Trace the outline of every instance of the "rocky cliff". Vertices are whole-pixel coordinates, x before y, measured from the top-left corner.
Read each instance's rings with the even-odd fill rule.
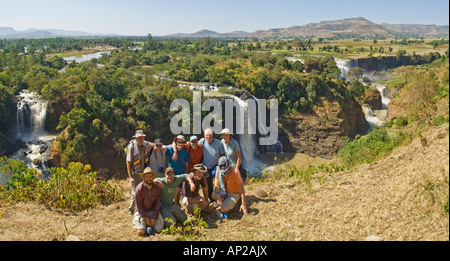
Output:
[[[279,139],[283,144],[284,152],[292,152],[305,153],[311,156],[317,156],[325,158],[333,158],[341,147],[343,147],[349,138],[353,138],[358,134],[363,134],[368,130],[369,126],[365,119],[364,114],[360,105],[353,97],[346,102],[339,102],[336,100],[328,100],[324,98],[320,106],[315,106],[312,111],[300,114],[296,116],[292,117],[283,116],[279,118]]]

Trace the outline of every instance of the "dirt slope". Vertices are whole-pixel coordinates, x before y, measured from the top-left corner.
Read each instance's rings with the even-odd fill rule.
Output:
[[[369,237],[383,241],[424,240],[449,240],[449,216],[438,204],[440,191],[446,191],[448,200],[449,158],[449,123],[433,128],[422,134],[426,140],[426,144],[418,137],[410,145],[398,148],[389,156],[376,162],[359,166],[353,170],[331,174],[322,174],[324,183],[314,182],[311,190],[305,190],[306,186],[302,184],[294,185],[295,179],[283,177],[276,181],[252,183],[246,186],[250,214],[241,220],[242,213],[232,211],[230,220],[219,221],[214,214],[206,214],[205,218],[210,226],[200,240],[251,240],[342,241],[354,240],[359,241],[365,240]],[[34,203],[18,203],[8,206],[1,206],[0,231],[0,240],[46,240],[65,239],[69,232],[83,240],[122,241],[135,240],[144,241],[150,239],[135,236],[131,225],[132,217],[127,214],[129,186],[127,181],[120,181],[123,185],[126,197],[124,201],[108,206],[99,206],[93,209],[75,214],[59,212]],[[150,240],[173,240],[173,237],[155,236]]]

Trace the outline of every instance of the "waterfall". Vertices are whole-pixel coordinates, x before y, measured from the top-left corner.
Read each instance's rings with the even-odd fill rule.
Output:
[[[17,138],[27,139],[32,139],[36,137],[45,133],[44,128],[44,124],[45,120],[47,103],[42,100],[36,93],[31,92],[31,94],[28,90],[24,90],[19,93],[17,107]]]
[[[336,65],[341,71],[341,72],[338,76],[340,79],[345,78],[345,74],[347,73],[350,68],[350,60],[347,60],[334,57]]]
[[[249,176],[256,177],[261,175],[262,163],[258,158],[260,154],[258,147],[257,139],[256,134],[249,134],[248,127],[248,109],[247,102],[238,97],[234,96],[233,97],[238,103],[243,110],[244,116],[244,134],[237,134],[240,146],[242,159],[243,168],[248,170]]]
[[[362,105],[363,113],[364,111],[366,121],[368,122],[370,127],[369,128],[366,134],[370,133],[373,130],[374,126],[382,126],[383,122],[382,121],[378,119],[377,115],[375,114],[370,106]]]
[[[335,58],[334,57],[336,65],[341,71],[341,72],[338,76],[339,78],[344,79],[346,74],[349,70],[350,68],[354,67],[358,67],[358,61],[359,60],[355,59],[350,60],[346,59]]]
[[[387,109],[387,106],[390,101],[390,99],[386,94],[385,92],[386,86],[381,84],[376,83],[372,83],[373,86],[374,84],[376,88],[377,88],[381,95],[382,109]]]
[[[248,127],[248,106],[247,102],[238,97],[233,96],[243,110],[244,116],[244,134],[237,134],[240,145],[243,162],[243,167],[249,171],[249,175],[254,177],[260,176],[262,173],[263,164],[259,159],[261,155],[259,148],[259,144],[258,139],[256,134],[249,134]],[[278,140],[275,144],[266,146],[267,153],[271,154],[280,153],[284,153],[283,148],[283,144]],[[266,124],[261,121],[257,118],[257,124],[263,133],[268,133]],[[252,97],[256,102],[256,106],[258,106],[258,99],[253,96]]]
[[[44,129],[47,106],[46,102],[40,98],[39,94],[26,90],[22,90],[17,97],[17,132],[16,139],[24,141],[25,147],[20,149],[10,157],[13,159],[21,160],[26,164],[28,168],[36,168],[43,178],[48,174],[47,162],[47,158],[50,154],[49,149],[52,142],[56,136],[55,135],[51,135]]]

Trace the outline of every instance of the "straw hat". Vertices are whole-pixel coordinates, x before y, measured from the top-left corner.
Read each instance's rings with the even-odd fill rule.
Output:
[[[143,173],[140,174],[140,176],[142,180],[144,179],[144,175],[150,173],[154,173],[152,174],[157,175],[155,171],[153,171],[150,167],[146,167],[143,172]]]
[[[145,135],[143,130],[136,130],[135,135],[133,137],[135,138],[143,136],[145,137],[147,135]]]
[[[202,164],[197,164],[190,170],[193,171],[198,170],[203,173],[207,171],[207,167]]]

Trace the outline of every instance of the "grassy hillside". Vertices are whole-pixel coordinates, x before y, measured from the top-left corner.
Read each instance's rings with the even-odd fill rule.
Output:
[[[301,166],[282,163],[275,165],[264,179],[251,179],[246,186],[246,191],[249,215],[245,217],[238,211],[231,212],[229,220],[218,220],[215,213],[201,215],[209,227],[200,229],[200,236],[192,237],[180,234],[154,236],[149,240],[245,240],[348,241],[352,240],[361,241],[371,238],[385,241],[436,240],[447,241],[449,236],[449,64],[447,60],[420,67],[405,67],[394,70],[395,77],[388,82],[389,87],[397,90],[389,105],[390,122],[387,127],[349,142],[332,162],[320,165]],[[150,239],[135,236],[127,210],[130,188],[128,180],[102,182],[90,173],[90,168],[75,164],[66,171],[61,169],[50,184],[45,186],[34,180],[31,172],[24,179],[16,179],[12,190],[0,189],[0,240],[64,240],[69,234],[78,236],[82,240],[135,240],[144,241]],[[79,178],[83,186],[74,190],[71,182]],[[91,198],[92,193],[81,194],[93,188],[99,195]],[[53,193],[44,193],[64,187],[68,192],[56,190],[60,195]],[[84,199],[66,209],[65,203],[76,203],[79,196]],[[80,173],[89,172],[87,176],[77,177],[77,168]]]

